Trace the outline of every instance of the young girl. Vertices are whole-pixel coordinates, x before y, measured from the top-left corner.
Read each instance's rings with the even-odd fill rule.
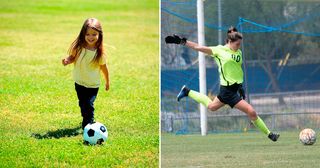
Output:
[[[214,58],[219,68],[220,80],[220,91],[217,97],[215,97],[213,101],[207,96],[183,86],[180,92],[177,97],[178,102],[184,97],[188,96],[196,101],[205,105],[209,110],[215,111],[227,104],[232,108],[234,107],[247,114],[250,119],[251,119],[252,123],[271,139],[273,141],[277,141],[280,135],[275,133],[271,133],[263,121],[257,114],[253,107],[244,100],[245,96],[244,92],[242,88],[243,79],[242,60],[242,53],[240,49],[242,38],[242,34],[238,32],[236,28],[232,27],[228,30],[226,43],[224,46],[220,45],[213,47],[201,46],[196,43],[189,41],[185,38],[182,38],[177,35],[169,36],[165,38],[166,43],[180,44],[186,46],[190,48],[204,53]]]
[[[74,63],[73,76],[75,83],[75,90],[76,90],[82,117],[83,117],[82,126],[82,130],[89,123],[94,123],[94,102],[96,98],[100,84],[100,70],[102,71],[105,81],[105,91],[109,90],[109,78],[108,69],[106,63],[106,59],[104,54],[103,41],[103,33],[102,28],[100,22],[94,18],[90,18],[85,21],[79,34],[76,39],[71,45],[69,49],[69,56],[61,61],[64,66],[69,64]]]

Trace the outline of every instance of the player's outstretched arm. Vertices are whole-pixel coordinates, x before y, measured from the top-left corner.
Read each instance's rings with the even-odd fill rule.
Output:
[[[212,55],[212,49],[206,46],[201,46],[194,42],[190,41],[187,40],[185,45],[190,48],[195,50],[198,51],[202,52],[208,55]]]
[[[206,46],[201,46],[194,42],[190,41],[187,40],[187,38],[178,36],[178,35],[175,34],[171,36],[168,36],[165,38],[165,42],[168,44],[177,44],[184,45],[188,47],[197,51],[203,52],[204,53],[208,55],[212,55],[212,51],[211,48],[210,48]]]

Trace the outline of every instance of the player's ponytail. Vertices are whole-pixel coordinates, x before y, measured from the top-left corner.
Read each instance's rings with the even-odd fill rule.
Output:
[[[228,30],[227,34],[235,32],[239,32],[238,31],[235,27],[231,26]]]
[[[242,39],[242,34],[238,32],[238,31],[235,27],[231,26],[228,30],[227,32],[227,36],[226,43],[231,42],[238,41],[236,40]]]

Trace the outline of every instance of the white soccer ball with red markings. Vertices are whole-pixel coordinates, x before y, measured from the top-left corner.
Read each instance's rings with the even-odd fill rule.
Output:
[[[307,145],[313,145],[316,141],[316,135],[315,131],[309,128],[305,129],[304,128],[301,132],[300,131],[299,138],[302,144]]]
[[[108,136],[108,132],[106,126],[105,127],[102,123],[96,122],[92,124],[90,124],[90,123],[85,126],[83,133],[84,142],[88,144],[94,145],[97,144],[102,144],[102,143],[107,141]]]

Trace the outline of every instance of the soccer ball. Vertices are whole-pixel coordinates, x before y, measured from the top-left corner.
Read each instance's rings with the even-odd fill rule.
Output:
[[[299,135],[299,138],[302,144],[307,145],[313,145],[316,141],[316,135],[315,131],[314,131],[311,129],[307,128],[307,129],[302,130]]]
[[[85,126],[83,133],[84,142],[92,145],[99,144],[101,144],[106,141],[108,137],[108,133],[107,129],[102,123],[96,122],[91,124],[90,123]]]

